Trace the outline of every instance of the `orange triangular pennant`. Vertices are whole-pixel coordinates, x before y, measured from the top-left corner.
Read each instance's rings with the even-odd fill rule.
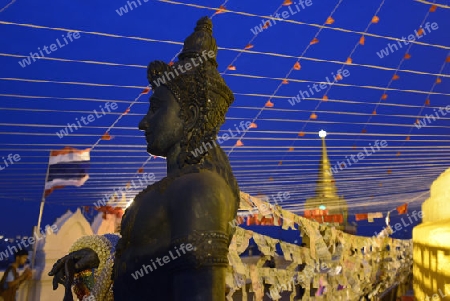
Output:
[[[112,138],[109,133],[110,132],[106,132],[106,133],[102,135],[101,140],[111,140]]]
[[[429,12],[430,11],[431,12],[435,12],[437,8],[437,6],[433,4],[430,8]]]
[[[343,78],[341,74],[337,74],[336,77],[336,81],[342,80]]]
[[[421,27],[417,32],[417,35],[420,35],[418,36],[423,35],[424,31]]]
[[[123,115],[125,115],[129,113],[130,112],[130,108],[128,108],[124,111]]]
[[[284,79],[282,82],[282,84],[288,84],[289,83],[287,79]]]
[[[265,105],[265,107],[272,107],[275,105],[269,100],[268,100]]]
[[[299,62],[297,62],[295,63],[293,68],[296,70],[300,70],[301,68],[301,66]]]
[[[328,17],[325,23],[326,24],[330,25],[334,23],[335,20],[330,16],[331,17]]]
[[[285,6],[288,6],[293,4],[291,0],[284,0],[283,4],[281,5]]]
[[[314,119],[313,120],[317,119],[318,116],[314,113],[313,112],[310,116],[310,119]]]
[[[346,64],[352,64],[352,58],[348,57],[346,61]]]
[[[142,166],[141,168],[139,168],[137,172],[139,173],[143,173],[144,169]]]
[[[298,135],[299,136],[301,137],[305,136],[305,133],[303,132],[299,132]]]
[[[442,82],[441,78],[438,77],[436,80],[436,84],[440,84]]]
[[[142,94],[148,94],[150,90],[150,87],[146,87],[146,89],[145,87],[141,93]]]
[[[376,115],[377,113],[375,109],[372,113],[372,115]]]
[[[356,221],[367,220],[368,218],[368,213],[363,213],[365,214],[355,214],[355,219]]]
[[[239,139],[239,141],[238,139],[236,143],[235,146],[239,147],[244,145],[242,141]]]
[[[371,22],[375,24],[379,22],[379,17],[378,16],[374,16],[371,21]]]
[[[399,78],[400,77],[396,74],[395,73],[392,79],[394,80],[398,80]]]
[[[314,39],[310,42],[310,45],[313,45],[318,43],[320,41],[316,38],[312,38]]]
[[[236,69],[236,67],[232,65],[230,65],[229,67],[228,65],[228,70],[235,71]]]
[[[250,128],[257,128],[257,124],[252,122],[249,127]]]
[[[382,100],[386,100],[388,96],[386,93],[384,94],[383,94],[381,98]]]
[[[412,56],[408,53],[407,52],[404,56],[404,59],[410,59],[411,57]]]
[[[294,149],[294,147],[290,147],[289,150],[289,151],[293,151]]]
[[[322,98],[323,101],[327,101],[329,99],[327,95],[324,95]]]
[[[406,203],[405,203],[402,205],[397,207],[396,209],[399,214],[403,214],[407,213],[408,208],[408,204]]]
[[[447,56],[446,61],[448,64],[450,61],[450,56]]]
[[[245,47],[246,50],[251,49],[254,47],[252,44],[247,44]]]
[[[224,8],[226,7],[222,5],[219,7],[220,8],[216,10],[216,14],[225,13],[226,8]]]
[[[430,99],[426,99],[425,104],[426,105],[430,105]]]
[[[359,43],[360,45],[364,45],[365,43],[365,36],[364,35],[360,37]]]

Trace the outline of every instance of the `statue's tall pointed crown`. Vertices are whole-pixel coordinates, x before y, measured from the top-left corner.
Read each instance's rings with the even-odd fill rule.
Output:
[[[215,58],[217,54],[217,46],[215,38],[212,35],[212,31],[213,25],[211,19],[208,17],[203,17],[197,21],[197,24],[193,33],[185,39],[184,44],[183,51],[178,55],[179,61],[189,58],[194,58],[200,56],[204,52],[214,51],[214,56],[210,60],[217,68],[217,64]]]
[[[185,137],[181,143],[182,152],[179,158],[180,164],[193,164],[201,161],[208,151],[198,156],[193,154],[192,150],[199,148],[203,142],[210,142],[215,140],[220,129],[225,120],[226,112],[234,100],[233,94],[217,69],[218,65],[216,61],[217,45],[212,33],[212,22],[207,16],[198,20],[193,33],[185,39],[183,50],[178,56],[178,61],[170,64],[160,61],[152,61],[147,68],[147,77],[154,90],[162,85],[168,88],[176,98],[181,107],[180,116],[185,120],[191,106],[195,106],[200,110],[195,126],[185,127]]]
[[[171,89],[178,98],[180,98],[180,94],[175,86],[186,77],[192,76],[201,72],[205,72],[206,77],[209,82],[210,89],[222,96],[226,101],[228,106],[234,101],[234,97],[231,91],[226,84],[217,69],[218,65],[216,59],[218,49],[215,39],[212,34],[213,23],[209,17],[202,17],[197,22],[194,32],[185,39],[183,50],[178,56],[178,61],[172,64],[172,66],[161,61],[154,61],[149,64],[147,71],[147,76],[150,83],[155,90],[161,83]],[[175,72],[177,75],[175,79],[161,82],[161,78],[168,74],[172,74]],[[180,73],[173,70],[179,70],[180,66],[186,70],[180,74]],[[187,64],[195,67],[186,69]]]

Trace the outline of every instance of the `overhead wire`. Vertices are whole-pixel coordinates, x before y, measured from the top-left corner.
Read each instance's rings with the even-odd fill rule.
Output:
[[[247,150],[238,149],[237,151],[236,149],[236,154],[240,153],[241,152],[247,152]],[[254,138],[254,136],[252,140],[253,140],[257,141],[267,139],[265,138]],[[281,131],[272,131],[274,132],[270,134],[278,134],[283,132]],[[252,135],[255,134],[259,134],[258,131],[252,131]],[[119,145],[108,145],[107,148],[111,147],[115,147]],[[271,148],[267,147],[266,150],[272,149],[276,149],[279,147]],[[413,147],[411,148],[407,148],[411,150],[415,150],[418,148]],[[354,133],[348,133],[349,137],[350,136],[354,135]],[[260,134],[265,134],[270,133],[266,131]],[[257,152],[259,151],[255,150],[248,150],[254,152],[258,153]],[[115,135],[118,137],[123,137],[123,135]],[[282,140],[285,138],[277,138],[277,140]],[[256,173],[255,171],[254,175],[256,176],[260,173]],[[134,150],[130,150],[130,152],[137,152]],[[300,153],[302,157],[304,154],[303,152]],[[334,148],[330,147],[330,150],[334,150]],[[113,124],[113,126],[109,128],[111,129],[115,126]],[[30,146],[34,146],[34,144],[30,144]],[[138,88],[142,89],[142,87],[135,87]],[[387,115],[387,116],[391,116],[396,117],[392,115]],[[235,117],[235,120],[239,118],[237,117]],[[263,151],[262,149],[260,150],[264,152],[266,152],[265,150]],[[432,150],[437,152],[439,151],[437,150]],[[241,183],[245,184],[245,181]],[[314,148],[317,149],[321,149],[319,148]],[[239,173],[236,174],[239,176]],[[325,26],[325,28],[329,28],[327,27]],[[240,55],[242,52],[239,53],[239,54]],[[257,109],[256,107],[253,109]],[[332,113],[330,112],[330,114],[334,114]],[[130,114],[130,116],[134,116],[132,115]],[[240,118],[241,120],[244,118]],[[309,139],[307,140],[311,140],[313,139]],[[100,151],[104,151],[102,150],[100,149]],[[141,151],[145,151],[144,149]],[[124,150],[120,150],[118,151],[122,151]],[[292,154],[288,154],[289,156]],[[252,138],[251,136],[249,139],[249,141],[251,137]],[[96,141],[99,142],[100,140]],[[242,48],[241,51],[243,51]],[[407,116],[404,117],[407,118]],[[409,125],[410,127],[412,126],[410,125]],[[33,133],[30,134],[33,135]],[[347,114],[350,115],[352,114]],[[384,134],[379,134],[382,135]],[[84,135],[79,135],[82,136]],[[228,149],[230,148],[229,146]],[[98,150],[97,148],[96,151]],[[426,151],[425,149],[424,152]],[[313,152],[315,151],[310,151]],[[316,169],[311,169],[314,170]],[[167,2],[166,0],[165,2]],[[247,50],[246,52],[248,52]],[[124,102],[126,102],[125,100]],[[363,104],[362,102],[361,104]],[[101,128],[103,128],[102,126]],[[290,132],[289,134],[291,134]],[[292,134],[294,134],[293,132]],[[342,140],[341,138],[340,140]],[[347,140],[346,138],[345,140]],[[350,140],[349,138],[348,140]],[[298,166],[300,166],[299,164]],[[393,186],[395,186],[394,184]],[[134,165],[134,162],[133,163]],[[251,165],[250,166],[251,168]]]
[[[326,29],[334,31],[338,31],[348,33],[356,33],[354,34],[369,36],[375,38],[380,38],[392,40],[397,41],[401,41],[401,39],[393,37],[375,34],[373,33],[366,33],[347,29],[316,24],[287,19],[276,18],[271,16],[267,16],[237,11],[227,9],[223,9],[225,13],[230,13],[252,17],[257,17],[257,18],[274,20],[282,22],[290,23],[298,25],[303,25],[317,28],[322,29]],[[210,10],[216,10],[219,8],[210,7],[203,5],[196,4],[190,3],[184,3],[176,1],[170,0],[159,0],[157,1],[168,3],[198,8]],[[418,45],[433,47],[450,50],[450,47],[441,45],[430,44],[417,41],[410,41]]]
[[[380,103],[384,100],[383,97],[387,91],[391,91],[390,88],[391,84],[395,81],[395,76],[398,72],[402,65],[405,61],[407,59],[403,55],[397,67],[389,81],[386,87],[383,91],[383,95],[381,95],[378,101],[373,110],[373,112],[376,112],[378,108]],[[426,14],[419,26],[421,28],[428,18],[430,14],[430,10],[427,10]],[[363,127],[363,131],[366,130],[367,126],[372,119],[374,115],[370,115],[367,121]],[[426,94],[428,99],[433,93],[434,88],[436,84],[436,83],[434,83],[431,89]],[[409,53],[413,45],[414,44],[410,43],[405,51],[405,55]],[[445,65],[445,61],[440,70],[441,73]],[[355,142],[359,139],[360,135],[359,135]]]

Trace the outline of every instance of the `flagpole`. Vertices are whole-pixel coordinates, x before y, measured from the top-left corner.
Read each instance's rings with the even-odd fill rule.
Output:
[[[50,157],[49,155],[49,161],[47,167],[46,175],[45,179],[43,192],[41,200],[39,215],[38,220],[37,229],[38,233],[40,233],[40,229],[42,218],[45,201],[45,190],[46,192],[45,186],[48,180],[49,173]],[[31,268],[33,269],[35,265],[37,248],[37,238],[35,238],[35,243],[33,247],[33,253],[32,257]],[[33,233],[33,237],[35,234],[36,233]]]

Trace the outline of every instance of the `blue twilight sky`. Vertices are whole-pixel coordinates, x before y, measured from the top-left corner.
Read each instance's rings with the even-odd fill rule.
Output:
[[[137,171],[147,160],[144,136],[136,127],[148,107],[148,95],[138,96],[146,85],[146,65],[156,59],[168,62],[181,50],[183,40],[190,34],[201,16],[212,16],[222,4],[230,11],[213,16],[214,32],[219,48],[218,58],[219,70],[235,94],[235,101],[229,111],[221,134],[231,131],[236,135],[221,145],[228,154],[241,189],[253,195],[289,192],[291,197],[283,202],[285,208],[302,215],[304,201],[314,195],[321,145],[317,132],[322,129],[328,131],[327,144],[331,165],[336,164],[385,139],[386,146],[334,175],[339,193],[346,198],[352,213],[387,212],[410,200],[411,210],[419,210],[433,180],[449,166],[449,116],[443,108],[450,104],[450,65],[446,60],[450,54],[450,11],[448,1],[438,0],[437,10],[430,12],[431,5],[409,0],[325,0],[301,4],[298,0],[288,7],[281,0],[259,1],[215,0],[141,1],[99,1],[81,2],[64,0],[58,1],[0,0],[0,167],[5,167],[0,172],[0,236],[29,235],[37,220],[47,166],[49,151],[69,146],[81,149],[92,147],[90,178],[83,187],[59,189],[47,198],[42,225],[50,224],[64,212],[83,206],[89,206],[137,177]],[[117,104],[117,108],[60,139],[56,133],[97,109],[98,113],[108,102]],[[143,169],[160,179],[165,176],[165,160],[157,158],[146,163]],[[384,220],[378,219],[375,223],[359,222],[359,234],[371,235],[383,226]],[[269,23],[266,30],[254,36],[255,27],[277,12],[286,20]],[[421,38],[407,44],[398,40],[415,34],[421,25],[424,31]],[[428,113],[436,117],[419,130],[413,124]],[[325,83],[341,68],[345,76],[332,86]],[[244,133],[238,132],[240,123],[250,121],[258,125]],[[20,160],[6,167],[3,160],[10,154],[20,156]],[[410,238],[412,226],[407,226],[393,236]],[[34,61],[28,57],[32,53],[38,53],[48,47],[44,58]],[[299,103],[289,104],[300,91],[310,93]],[[98,141],[108,129],[113,139]],[[140,189],[133,189],[126,194],[129,201]],[[79,32],[78,38],[68,39],[67,32]],[[129,113],[116,121],[132,103]],[[401,218],[393,212],[393,223]],[[239,138],[244,146],[234,147]],[[324,25],[330,15],[334,21]],[[301,70],[293,69],[297,61]],[[269,99],[273,107],[265,106]],[[250,43],[254,48],[244,50]],[[349,57],[353,64],[346,64]]]

